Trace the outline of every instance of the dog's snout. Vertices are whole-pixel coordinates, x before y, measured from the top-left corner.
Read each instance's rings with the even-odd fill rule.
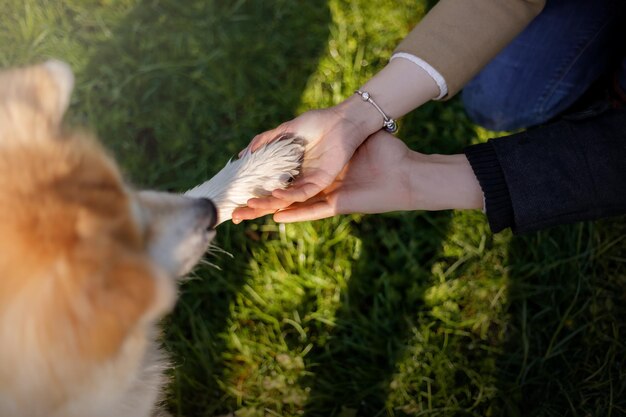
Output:
[[[207,216],[209,220],[208,221],[207,229],[211,229],[215,228],[218,219],[218,215],[216,207],[214,203],[210,199],[204,198],[200,198],[197,200],[197,204],[200,208]]]

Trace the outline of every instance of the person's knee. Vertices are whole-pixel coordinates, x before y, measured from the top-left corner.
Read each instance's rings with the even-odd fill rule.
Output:
[[[503,131],[508,131],[526,127],[536,124],[541,123],[533,113],[532,109],[536,108],[528,97],[520,96],[516,96],[514,92],[508,91],[504,88],[493,91],[494,89],[485,88],[477,85],[470,85],[462,92],[462,99],[467,113],[474,122],[490,130]]]

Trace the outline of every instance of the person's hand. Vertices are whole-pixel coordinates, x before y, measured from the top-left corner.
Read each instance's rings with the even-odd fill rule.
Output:
[[[349,162],[332,183],[315,196],[303,202],[294,203],[282,210],[276,210],[274,201],[277,198],[254,199],[248,200],[248,207],[237,208],[239,219],[250,219],[273,213],[275,222],[292,222],[321,219],[339,214],[360,213],[378,213],[405,210],[480,209],[483,205],[483,196],[481,188],[465,155],[427,155],[412,151],[400,140],[382,130],[367,139],[357,150]]]
[[[293,203],[306,201],[330,186],[344,168],[358,147],[372,134],[381,129],[383,118],[373,105],[364,101],[358,95],[352,95],[340,104],[327,109],[310,111],[298,117],[254,138],[247,149],[253,151],[263,144],[287,134],[303,137],[307,142],[302,171],[297,180],[287,190],[275,190],[271,196],[260,201],[264,209],[263,214],[285,208]],[[430,75],[410,61],[403,59],[397,59],[390,62],[387,66],[360,88],[367,91],[388,116],[396,119],[438,95],[439,88]],[[244,219],[258,217],[262,211],[246,210],[242,208],[233,211],[233,222],[237,223]]]
[[[275,196],[284,201],[282,206],[274,204],[276,209],[285,207],[293,202],[302,202],[315,195],[332,183],[335,178],[348,162],[359,145],[366,139],[370,132],[348,119],[335,108],[309,111],[290,121],[282,124],[276,128],[256,136],[249,145],[249,149],[254,152],[259,147],[287,133],[302,137],[306,142],[304,159],[301,172],[296,181],[286,190],[277,190]]]
[[[261,146],[273,140],[278,140],[286,134],[302,137],[306,142],[306,150],[301,172],[296,180],[287,190],[274,190],[272,197],[264,198],[264,214],[284,208],[295,202],[303,202],[316,195],[329,186],[344,168],[358,147],[371,133],[379,129],[382,119],[370,105],[359,100],[355,97],[347,100],[341,104],[327,109],[309,111],[290,121],[282,124],[276,128],[256,136],[242,153],[249,150],[253,152]],[[237,223],[244,219],[250,219],[251,211],[237,209],[233,214],[233,221]]]
[[[410,209],[411,194],[408,188],[409,184],[405,169],[410,151],[402,141],[387,133],[381,131],[368,138],[357,150],[348,163],[331,183],[315,196],[303,202],[293,204],[284,210],[278,211],[273,218],[279,222],[289,222],[321,219],[339,214],[356,213],[378,213],[396,210],[405,210]],[[248,203],[248,207],[236,209],[241,219],[255,218],[276,211],[274,201],[270,199],[251,199]]]

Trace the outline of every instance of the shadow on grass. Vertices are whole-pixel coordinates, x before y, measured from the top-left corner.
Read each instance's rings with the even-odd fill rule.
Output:
[[[77,115],[97,130],[101,139],[111,148],[132,180],[143,187],[183,191],[213,175],[232,156],[245,146],[256,133],[293,117],[309,74],[313,72],[328,38],[329,11],[326,2],[256,1],[209,1],[140,0],[112,32],[110,39],[96,48],[88,66],[79,76],[78,106],[85,113]],[[219,414],[237,407],[219,384],[223,366],[224,334],[229,320],[229,305],[246,281],[249,272],[248,257],[261,243],[247,238],[245,227],[226,224],[218,229],[217,245],[232,254],[233,258],[220,253],[207,259],[219,267],[202,267],[197,270],[197,278],[183,284],[181,298],[174,313],[167,320],[165,342],[176,366],[172,375],[175,380],[167,400],[174,415],[194,416]]]
[[[424,309],[424,294],[433,283],[433,265],[442,259],[442,245],[446,238],[451,217],[451,212],[429,213],[414,212],[371,216],[364,216],[354,227],[356,236],[362,241],[362,253],[353,266],[353,272],[336,315],[335,325],[326,343],[312,350],[307,356],[307,368],[314,374],[300,382],[311,390],[303,415],[311,417],[340,417],[393,415],[394,411],[387,408],[393,376],[413,335],[412,331],[417,325],[416,321]],[[403,128],[399,135],[410,147],[424,152],[441,153],[456,153],[466,145],[465,140],[473,135],[473,130],[468,121],[458,120],[459,103],[443,106],[434,102],[403,120]],[[457,124],[449,124],[446,117],[454,115],[457,120]],[[434,129],[440,133],[439,140],[431,133]]]
[[[456,245],[448,213],[366,216],[356,228],[363,243],[363,251],[345,293],[329,343],[308,353],[307,360],[314,375],[303,383],[311,388],[305,416],[451,415],[554,416],[605,416],[626,415],[626,249],[626,217],[560,227],[512,239],[508,247],[490,235],[486,244],[490,252],[488,258],[478,255],[455,271],[448,282],[467,286],[466,292],[456,293],[451,301],[462,308],[460,314],[476,324],[463,325],[463,319],[448,323],[434,315],[427,293],[438,285],[433,275],[433,261],[446,262],[447,255],[442,245]],[[452,139],[472,137],[471,126],[459,119],[458,109],[447,110],[434,105],[422,110],[407,130],[409,146],[428,152],[452,153],[461,150],[464,144]],[[508,274],[507,303],[502,305],[503,310],[489,313],[490,298],[479,302],[480,292],[499,295],[489,284],[500,288],[504,281],[497,276]],[[404,407],[391,408],[390,396],[400,398],[404,395]],[[399,366],[408,366],[398,385],[393,373],[403,372]],[[438,131],[441,141],[427,142],[412,138],[437,138],[433,131]],[[483,327],[478,317],[482,314],[490,317]]]
[[[305,416],[377,416],[385,414],[385,405],[393,372],[410,336],[409,331],[423,303],[423,294],[430,281],[430,270],[434,259],[438,258],[441,241],[445,236],[449,217],[444,214],[416,214],[410,215],[366,216],[359,224],[357,233],[363,242],[362,254],[354,269],[348,288],[342,295],[342,304],[336,315],[336,324],[327,343],[307,356],[308,368],[315,374],[312,380],[303,382],[312,388],[305,411]],[[417,229],[423,230],[418,235],[413,232]]]
[[[513,239],[509,249],[511,280],[509,291],[511,320],[508,339],[500,363],[501,370],[500,385],[502,409],[509,416],[626,416],[626,216],[599,222],[560,227]]]

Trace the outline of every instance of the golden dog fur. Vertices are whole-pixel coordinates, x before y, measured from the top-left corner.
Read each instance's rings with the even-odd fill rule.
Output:
[[[0,72],[0,416],[5,417],[133,417],[153,415],[163,382],[162,369],[166,364],[155,342],[156,322],[171,309],[176,298],[175,277],[188,271],[203,254],[214,234],[216,211],[207,201],[160,193],[136,193],[125,185],[114,162],[96,141],[86,133],[65,130],[60,123],[68,104],[73,82],[71,71],[64,63],[51,61],[42,65]]]
[[[45,64],[0,72],[0,417],[144,417],[166,414],[157,408],[168,363],[159,349],[157,321],[172,308],[176,298],[175,280],[189,271],[203,255],[215,234],[214,227],[231,216],[233,210],[254,196],[268,195],[273,189],[286,187],[301,169],[305,144],[301,139],[287,136],[231,162],[207,182],[182,195],[146,191],[136,192],[125,184],[116,165],[94,138],[84,132],[65,129],[61,123],[73,86],[73,75],[66,63],[51,60]]]

